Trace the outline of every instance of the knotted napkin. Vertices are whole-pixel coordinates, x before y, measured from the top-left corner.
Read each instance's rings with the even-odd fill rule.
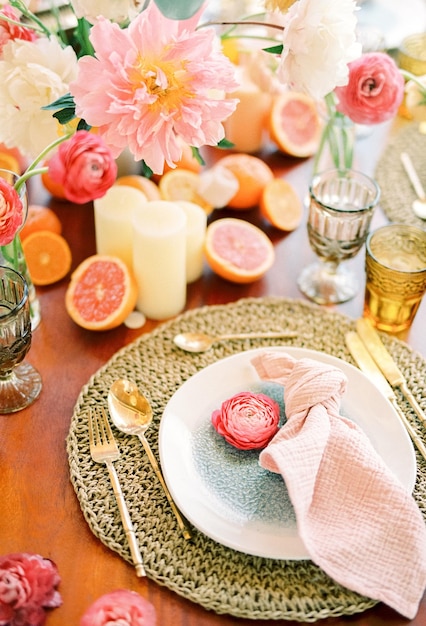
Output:
[[[338,368],[307,358],[298,360],[285,353],[267,352],[254,358],[252,362],[261,380],[278,382],[283,385],[287,421],[260,455],[260,465],[273,472],[281,474],[286,484],[296,515],[298,531],[312,560],[337,582],[358,593],[385,603],[410,619],[415,616],[426,584],[426,530],[424,521],[415,501],[381,459],[362,430],[353,422],[339,414],[340,401],[347,387],[346,375]]]

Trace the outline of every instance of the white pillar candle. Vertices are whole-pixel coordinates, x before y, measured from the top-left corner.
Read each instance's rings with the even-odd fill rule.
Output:
[[[184,211],[187,219],[186,226],[186,282],[191,283],[199,279],[202,275],[203,271],[204,255],[203,250],[206,232],[207,222],[207,216],[204,210],[197,204],[187,201],[177,201]]]
[[[175,316],[183,310],[186,302],[186,217],[184,209],[176,203],[161,200],[147,202],[133,217],[133,261],[134,273],[138,286],[137,308],[150,319],[161,320]]]
[[[128,267],[132,272],[133,266],[132,252],[133,240],[132,216],[134,211],[139,211],[142,206],[146,204],[147,198],[143,192],[130,186],[118,185],[111,187],[103,197],[94,200],[95,231],[97,253],[119,257]]]

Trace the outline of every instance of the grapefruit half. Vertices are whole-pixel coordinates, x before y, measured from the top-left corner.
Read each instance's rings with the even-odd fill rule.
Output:
[[[123,261],[116,257],[96,254],[89,257],[79,265],[73,273],[65,297],[66,310],[75,323],[84,328],[97,331],[109,330],[122,324],[135,307],[137,298],[137,287],[136,282]]]
[[[221,218],[209,224],[207,228],[204,249],[205,257],[208,264],[213,271],[226,280],[237,283],[251,283],[261,278],[271,267],[275,258],[275,251],[272,243],[264,232],[247,221],[235,218]]]
[[[289,91],[275,96],[273,101],[270,114],[269,123],[270,137],[281,151],[294,157],[310,157],[318,150],[323,125],[314,100],[306,94]]]

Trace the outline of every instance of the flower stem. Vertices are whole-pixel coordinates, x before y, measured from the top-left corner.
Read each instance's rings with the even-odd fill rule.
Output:
[[[58,138],[47,146],[34,160],[29,166],[26,170],[17,180],[14,186],[15,190],[19,192],[22,185],[31,177],[35,175],[40,174],[47,172],[48,168],[44,167],[37,168],[36,166],[43,160],[50,151],[63,142],[71,137],[73,133],[68,133]]]

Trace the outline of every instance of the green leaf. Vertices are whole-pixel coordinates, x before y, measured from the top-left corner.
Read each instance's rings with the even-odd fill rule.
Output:
[[[54,113],[53,116],[55,118],[59,121],[60,124],[64,125],[68,123],[74,119],[75,117],[75,109],[70,109],[66,108],[68,109],[63,109]]]
[[[146,177],[150,179],[152,177],[153,173],[152,169],[144,162],[146,161],[141,161],[141,175]]]
[[[192,147],[192,154],[193,156],[202,166],[205,165],[205,162],[199,151],[199,149],[193,146]]]
[[[71,108],[75,109],[75,105],[73,97],[70,93],[68,93],[49,104],[42,107],[43,110],[55,110],[66,108]]]
[[[263,48],[263,51],[273,54],[281,55],[283,51],[284,47],[283,44],[279,44],[271,47],[265,48]]]
[[[221,149],[229,149],[234,147],[234,144],[225,138],[224,137],[217,145],[217,147]]]
[[[168,18],[178,20],[183,20],[192,17],[202,6],[205,0],[153,0],[163,15]]]

